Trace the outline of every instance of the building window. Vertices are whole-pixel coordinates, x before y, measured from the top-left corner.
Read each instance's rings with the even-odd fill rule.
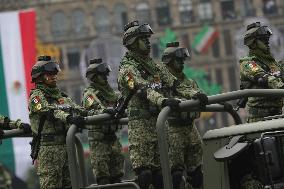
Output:
[[[110,20],[110,16],[108,11],[105,7],[101,6],[100,6],[95,10],[94,15],[94,22],[96,29],[97,32],[100,33],[109,33],[110,31],[110,24],[111,24]]]
[[[190,44],[189,35],[186,33],[185,33],[181,35],[181,46],[185,47],[186,49],[187,47],[190,52]]]
[[[139,3],[136,8],[136,19],[140,21],[141,23],[145,23],[146,21],[146,23],[151,24],[151,16],[148,4],[146,3]]]
[[[182,24],[184,24],[191,23],[195,21],[194,18],[193,10],[192,5],[192,0],[179,0],[178,4],[180,15],[180,20]]]
[[[213,42],[212,47],[212,54],[214,58],[216,58],[220,57],[220,49],[219,38],[218,38]]]
[[[68,31],[68,21],[67,17],[64,12],[60,11],[56,11],[58,12],[53,13],[51,20],[51,29],[52,35],[56,37],[56,36],[60,36],[65,35]]]
[[[198,13],[199,19],[203,21],[204,20],[212,20],[213,18],[212,5],[210,0],[201,0],[199,4],[198,5]]]
[[[242,9],[241,7],[242,15],[242,16],[246,17],[251,16],[255,16],[256,14],[256,12],[253,6],[253,4],[252,0],[243,0],[241,1],[242,5],[241,3]]]
[[[73,70],[78,69],[80,61],[80,52],[78,50],[72,49],[74,50],[69,50],[67,54],[69,69]]]
[[[79,33],[82,34],[86,28],[85,27],[85,19],[84,12],[82,10],[78,9],[74,10],[73,9],[72,16],[72,28],[75,33]]]
[[[221,6],[222,16],[224,20],[228,20],[235,19],[236,17],[236,15],[234,5],[234,1],[232,0],[222,0],[221,2]]]
[[[230,90],[233,91],[237,90],[238,88],[236,81],[236,79],[239,79],[236,77],[236,73],[235,70],[237,70],[233,67],[229,67],[228,72],[228,78],[233,78],[231,79],[230,80]]]
[[[152,54],[153,58],[159,58],[160,54],[160,51],[158,43],[152,43]]]
[[[118,32],[122,32],[124,27],[128,22],[128,20],[127,7],[123,4],[117,4],[114,9],[114,14],[115,26],[115,30]]]
[[[223,33],[224,39],[225,51],[226,55],[231,55],[233,54],[232,50],[233,52],[232,45],[232,40],[230,30],[224,30]]]
[[[276,1],[274,0],[263,0],[263,12],[265,15],[276,14],[277,12],[277,8]]]
[[[160,5],[156,8],[157,20],[159,26],[165,26],[170,24],[171,22],[170,10],[168,4],[169,3],[162,3],[164,4]]]

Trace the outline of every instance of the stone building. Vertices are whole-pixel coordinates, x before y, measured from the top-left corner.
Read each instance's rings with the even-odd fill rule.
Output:
[[[80,60],[84,60],[86,52],[90,54],[89,56],[100,56],[108,62],[115,68],[119,65],[119,59],[122,55],[124,51],[121,43],[123,27],[128,21],[137,19],[138,20],[148,22],[151,26],[155,33],[152,38],[152,57],[159,61],[161,55],[159,49],[159,38],[163,35],[166,28],[170,28],[177,35],[177,39],[185,46],[190,48],[192,42],[194,37],[205,23],[212,25],[219,32],[219,36],[206,54],[198,54],[192,51],[192,57],[190,67],[197,69],[204,69],[207,74],[207,79],[222,86],[222,92],[230,91],[239,89],[239,82],[237,58],[238,56],[237,51],[243,49],[241,35],[242,28],[245,28],[246,23],[254,18],[263,19],[279,31],[280,38],[284,33],[284,1],[278,0],[166,0],[0,0],[0,11],[30,8],[35,8],[37,15],[37,35],[39,40],[44,44],[54,44],[61,50],[62,70],[65,72],[60,84],[64,90],[79,102],[82,90],[85,84],[80,72],[83,68],[84,64],[80,64]],[[224,126],[232,123],[232,119],[222,114],[214,114],[210,119],[204,120],[199,123],[200,127],[214,128]],[[115,79],[116,69],[114,69],[114,74],[111,80],[115,87]],[[280,52],[279,58],[284,58]],[[91,48],[92,53],[88,52]]]

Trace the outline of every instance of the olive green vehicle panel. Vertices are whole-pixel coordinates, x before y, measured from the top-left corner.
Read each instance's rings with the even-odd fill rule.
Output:
[[[218,189],[229,189],[229,180],[226,167],[226,163],[221,162],[217,162],[214,158],[213,154],[219,149],[225,145],[227,143],[222,140],[214,140],[204,141],[203,146],[204,151],[203,156],[203,164],[204,180],[203,185],[204,189],[213,189],[211,188]]]
[[[219,189],[230,189],[229,176],[226,162],[217,162],[214,158],[214,153],[227,144],[228,144],[229,140],[232,136],[241,135],[245,135],[247,139],[253,139],[260,138],[261,134],[267,132],[271,132],[284,130],[284,119],[280,119],[270,120],[257,122],[253,123],[248,123],[239,125],[235,125],[228,127],[212,130],[205,133],[203,137],[204,145],[204,189],[210,189],[214,188]]]

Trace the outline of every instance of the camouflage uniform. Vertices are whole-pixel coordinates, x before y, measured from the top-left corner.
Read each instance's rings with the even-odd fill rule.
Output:
[[[47,56],[42,59],[39,58],[38,62],[32,67],[32,78],[36,85],[31,91],[29,99],[29,116],[33,135],[37,136],[41,135],[40,142],[40,147],[37,159],[38,160],[37,173],[39,177],[41,189],[71,188],[71,184],[68,164],[68,160],[66,148],[66,133],[70,124],[77,124],[73,121],[76,120],[72,114],[60,107],[65,107],[69,106],[75,109],[81,113],[83,109],[74,103],[72,101],[69,97],[60,91],[60,89],[55,86],[51,87],[43,82],[47,82],[42,79],[42,74],[46,74],[50,73],[55,75],[58,71],[58,65],[52,61],[50,57]],[[38,133],[40,127],[42,127],[42,131]]]
[[[249,52],[248,56],[240,59],[240,71],[241,89],[261,89],[265,88],[276,89],[282,89],[284,86],[282,79],[283,69],[281,65],[275,60],[270,52],[269,45],[269,39],[272,34],[271,30],[266,26],[261,26],[260,22],[256,22],[247,26],[247,30],[245,34],[244,40],[244,44],[249,47]],[[249,97],[247,102],[248,110],[248,122],[255,122],[263,120],[264,117],[270,116],[277,115],[282,113],[283,98],[279,97],[271,99],[270,97]],[[261,189],[265,187],[258,179],[256,175],[254,169],[244,175],[240,182],[242,189]]]
[[[145,98],[137,93],[133,95],[128,105],[128,115],[129,121],[128,125],[129,133],[129,144],[130,157],[134,169],[141,167],[156,168],[160,167],[158,151],[156,128],[156,120],[163,100],[166,99],[162,94],[151,88],[147,88]],[[133,91],[132,84],[140,88],[148,85],[152,83],[158,85],[162,82],[169,86],[173,85],[175,78],[161,65],[157,64],[150,58],[146,58],[132,52],[128,51],[124,57],[123,57],[119,71],[118,80],[119,88],[123,96],[127,96]]]
[[[202,141],[198,131],[195,124],[194,125],[194,120],[200,116],[200,112],[175,112],[168,118],[169,130],[168,128],[169,150],[169,156],[172,173],[173,183],[173,188],[180,188],[181,176],[183,171],[186,170],[188,173],[188,175],[197,174],[196,170],[201,169],[202,161]],[[186,100],[189,99],[196,98],[197,94],[202,94],[206,99],[206,103],[208,99],[206,95],[202,93],[197,84],[194,80],[187,79],[185,75],[182,71],[184,66],[184,60],[190,56],[187,49],[179,47],[179,42],[170,42],[172,43],[167,43],[167,47],[164,52],[162,58],[163,62],[168,68],[171,72],[174,75],[178,78],[180,83],[176,90],[172,91],[166,91],[167,96]],[[196,184],[197,182],[191,178],[190,184],[188,184],[188,187],[192,188],[192,182],[195,187],[200,186],[201,181]]]
[[[12,179],[10,174],[4,167],[0,162],[0,189],[12,189]]]
[[[278,63],[268,51],[265,55],[261,50],[256,48],[257,49],[250,49],[248,56],[240,59],[240,72],[241,88],[246,89],[246,88],[253,89],[260,89],[265,88],[276,89],[280,89],[284,87],[281,75],[283,71],[283,66]],[[281,98],[274,98],[272,102],[270,97],[249,97],[247,103],[249,116],[248,117],[248,122],[254,122],[262,120],[262,118],[269,116],[277,115],[282,113],[283,99]],[[253,28],[249,30],[253,30]]]
[[[103,178],[109,178],[110,183],[119,182],[119,180],[123,175],[123,169],[124,157],[121,151],[122,147],[115,133],[118,129],[118,125],[99,124],[97,125],[87,126],[89,130],[88,134],[89,144],[90,144],[91,160],[94,175],[96,176],[97,180]],[[110,86],[109,84],[102,86],[95,83],[91,83],[91,85],[85,89],[82,102],[84,107],[89,110],[89,115],[100,114],[106,108],[115,106],[117,95]]]
[[[77,109],[81,109],[73,103],[71,99],[64,94],[57,88],[49,88],[43,85],[39,84],[31,91],[29,102],[29,108],[30,112],[29,115],[31,123],[32,131],[34,134],[38,134],[38,128],[43,115],[47,113],[49,114],[44,123],[42,132],[41,133],[41,145],[38,156],[38,164],[37,171],[40,181],[40,185],[42,189],[49,188],[71,188],[67,154],[65,140],[66,142],[66,133],[69,126],[66,120],[70,114],[64,111],[60,110],[56,110],[56,106],[61,105],[69,105]]]

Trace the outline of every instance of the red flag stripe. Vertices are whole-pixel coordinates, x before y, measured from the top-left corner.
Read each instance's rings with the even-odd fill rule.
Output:
[[[29,97],[30,90],[33,88],[33,84],[31,82],[31,70],[36,60],[36,14],[34,10],[30,10],[28,11],[24,11],[19,13],[20,26],[22,43],[23,60],[24,64],[25,71],[26,85],[27,97]]]

